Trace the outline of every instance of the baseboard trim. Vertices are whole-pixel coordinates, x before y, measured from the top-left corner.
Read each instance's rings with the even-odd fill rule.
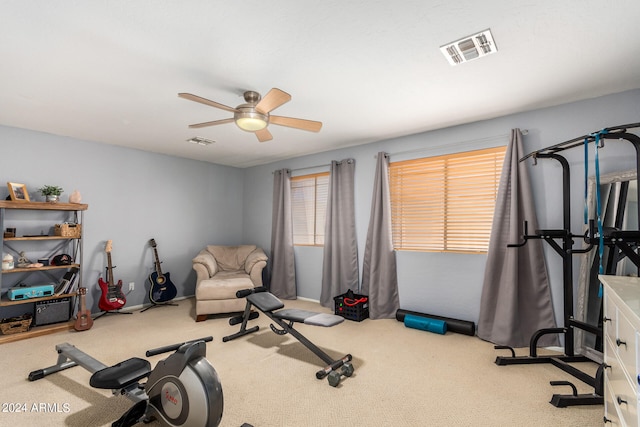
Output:
[[[121,312],[133,312],[137,311],[153,306],[154,304],[149,303],[147,304],[141,304],[133,306],[128,306],[119,311]],[[179,301],[187,299],[192,298],[195,296],[193,295],[191,296],[185,296],[177,297],[168,302]],[[95,314],[101,314],[99,313],[92,313]],[[161,304],[155,304],[158,305],[163,305]]]
[[[154,305],[149,303],[147,304],[140,304],[133,306],[129,306],[122,309],[121,312],[133,312],[138,311],[152,306]],[[315,303],[320,304],[320,301],[315,299],[305,297],[297,296],[296,299]],[[190,296],[185,296],[177,297],[170,301],[178,301],[193,298],[196,296],[192,295]],[[161,303],[157,305],[162,305]],[[100,313],[95,313],[98,314]]]
[[[317,303],[319,304],[320,302],[321,301],[309,298],[297,296],[296,299],[298,299],[304,301],[312,302]]]

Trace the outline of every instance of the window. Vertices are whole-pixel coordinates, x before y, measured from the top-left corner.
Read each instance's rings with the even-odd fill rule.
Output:
[[[329,172],[293,177],[291,179],[291,195],[293,230],[293,237],[294,245],[315,245],[320,246],[324,244],[324,232],[329,180]]]
[[[467,152],[391,163],[389,169],[393,238],[394,248],[398,250],[431,251],[482,253],[487,251],[489,242],[495,204],[506,147],[500,147]]]

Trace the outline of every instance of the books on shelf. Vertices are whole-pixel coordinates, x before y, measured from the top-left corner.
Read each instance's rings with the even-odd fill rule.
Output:
[[[72,268],[67,272],[66,272],[57,285],[55,289],[55,295],[68,294],[72,293],[75,289],[77,285],[78,275],[78,268]]]

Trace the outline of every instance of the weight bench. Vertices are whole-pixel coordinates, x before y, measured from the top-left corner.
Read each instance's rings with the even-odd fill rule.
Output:
[[[308,325],[329,327],[334,326],[344,321],[344,318],[340,316],[297,309],[283,309],[284,305],[277,297],[269,292],[263,287],[241,290],[236,293],[237,298],[246,298],[246,306],[242,315],[233,317],[229,320],[229,325],[241,324],[240,331],[234,334],[223,337],[223,343],[260,330],[258,325],[247,328],[248,321],[259,317],[259,313],[252,310],[252,306],[262,312],[282,329],[278,329],[273,323],[269,325],[273,332],[279,335],[291,334],[323,361],[327,366],[316,373],[316,379],[327,378],[330,385],[335,387],[340,383],[342,375],[349,377],[353,374],[354,368],[351,363],[352,357],[349,353],[340,359],[335,360],[319,348],[294,328],[294,323],[303,323]]]

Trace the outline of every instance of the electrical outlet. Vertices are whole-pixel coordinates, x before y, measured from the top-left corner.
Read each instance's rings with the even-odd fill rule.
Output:
[[[135,287],[135,282],[129,282],[129,291],[133,291]]]

